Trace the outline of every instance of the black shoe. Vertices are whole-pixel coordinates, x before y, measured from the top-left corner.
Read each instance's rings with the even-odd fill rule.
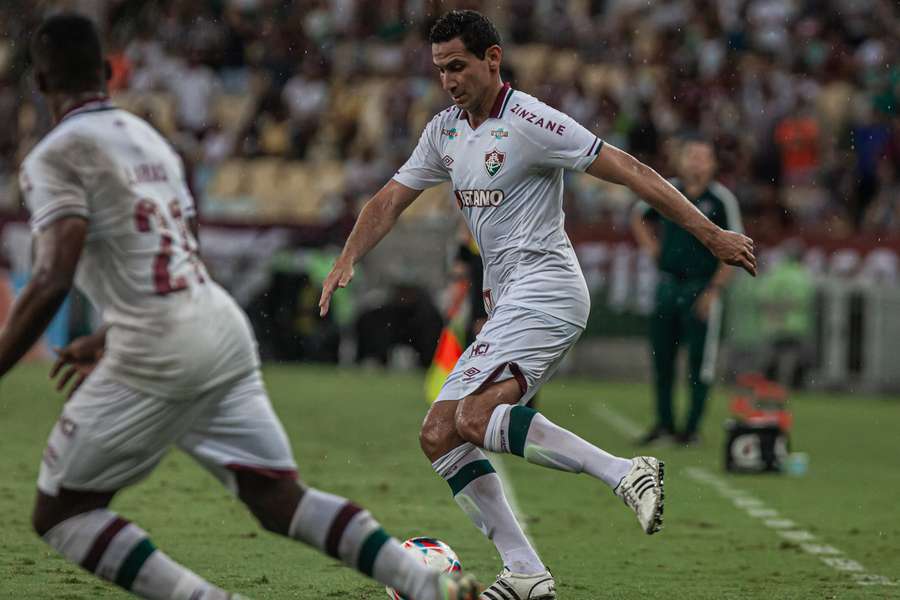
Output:
[[[697,447],[701,444],[700,435],[696,432],[684,432],[676,436],[676,441],[679,446],[687,448],[692,447]]]
[[[669,429],[664,427],[656,426],[637,440],[637,444],[641,446],[656,446],[671,445],[676,441],[673,432]]]

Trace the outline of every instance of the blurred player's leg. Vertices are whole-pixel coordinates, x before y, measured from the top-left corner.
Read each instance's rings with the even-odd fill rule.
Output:
[[[100,493],[78,492],[61,489],[55,497],[39,492],[33,516],[34,529],[49,545],[71,562],[102,578],[119,586],[137,596],[153,600],[225,600],[237,598],[204,580],[188,569],[180,565],[156,548],[145,531],[106,508],[115,493]]]
[[[70,561],[140,597],[152,599],[197,600],[224,600],[229,597],[226,593],[175,562],[156,548],[145,531],[106,508],[117,491],[138,482],[149,474],[175,440],[185,431],[202,407],[202,402],[172,402],[136,391],[109,377],[102,363],[65,405],[61,416],[50,435],[41,466],[38,484],[39,492],[33,515],[34,528],[48,544]]]
[[[399,591],[410,600],[476,600],[478,586],[470,579],[457,580],[439,576],[402,548],[399,542],[388,535],[370,513],[347,499],[315,489],[305,487],[298,481],[288,438],[272,408],[258,371],[227,388],[224,394],[196,419],[189,432],[179,440],[178,445],[205,466],[242,500],[267,530],[307,544],[376,580]]]
[[[434,403],[423,425],[420,439],[423,451],[432,463],[434,470],[449,484],[455,500],[478,528],[493,541],[505,565],[515,572],[527,574],[544,573],[546,569],[522,530],[506,498],[500,478],[483,452],[457,435],[455,423],[455,415],[459,401],[442,401]]]

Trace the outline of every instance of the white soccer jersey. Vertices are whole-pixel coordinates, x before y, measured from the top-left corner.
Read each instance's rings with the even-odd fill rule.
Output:
[[[183,163],[167,143],[148,123],[100,98],[70,111],[24,160],[19,180],[31,217],[32,228],[36,233],[62,217],[79,216],[88,220],[88,234],[76,276],[76,285],[92,302],[110,327],[103,364],[112,375],[138,390],[165,397],[190,396],[252,371],[258,364],[254,340],[244,315],[228,294],[211,280],[197,256],[197,244],[186,223],[196,212],[185,182]]]
[[[563,195],[563,173],[565,169],[584,170],[593,162],[603,142],[571,118],[525,93],[511,89],[507,83],[498,95],[489,118],[476,129],[472,129],[463,110],[452,107],[436,115],[425,129],[413,154],[393,179],[412,189],[424,189],[450,180],[458,204],[480,249],[484,267],[484,299],[489,314],[502,303],[540,311],[583,328],[586,324],[590,306],[587,287],[574,250],[564,230]]]

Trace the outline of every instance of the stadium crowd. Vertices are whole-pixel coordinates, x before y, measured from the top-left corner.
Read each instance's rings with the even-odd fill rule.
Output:
[[[428,117],[449,104],[439,88],[425,37],[432,19],[449,8],[481,9],[499,24],[505,43],[506,78],[574,117],[605,138],[670,175],[670,159],[677,149],[672,136],[688,129],[715,140],[721,166],[720,179],[737,194],[750,230],[772,232],[792,230],[839,238],[863,231],[883,236],[900,229],[900,6],[892,0],[683,0],[661,3],[638,0],[493,0],[487,1],[387,0],[48,0],[0,5],[0,25],[7,33],[0,42],[0,207],[7,212],[18,210],[15,173],[20,160],[50,124],[27,73],[27,34],[44,14],[64,8],[89,13],[102,25],[113,69],[110,85],[117,98],[168,133],[191,166],[197,195],[237,161],[272,158],[340,165],[338,190],[347,205],[380,186],[407,155]],[[585,191],[569,185],[569,219],[625,226],[628,205],[594,188]],[[327,218],[347,217],[332,209]]]

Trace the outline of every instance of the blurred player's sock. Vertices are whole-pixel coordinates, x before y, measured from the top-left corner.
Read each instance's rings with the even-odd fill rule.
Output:
[[[293,517],[288,533],[291,538],[304,542],[341,561],[345,564],[415,600],[438,600],[435,575],[413,555],[404,550],[399,542],[387,534],[369,512],[341,497],[310,488],[304,494]]]
[[[588,473],[614,488],[629,471],[632,463],[627,459],[616,457],[598,448],[572,433],[556,425],[537,412],[524,406],[500,405],[494,410],[486,430],[484,446],[488,450],[515,454],[523,457],[529,462],[551,468],[576,473]]]
[[[500,478],[483,452],[472,444],[466,443],[452,450],[433,463],[434,470],[448,482],[458,504],[480,530],[493,541],[501,556],[505,566],[515,573],[543,573],[546,569],[523,532],[506,499]]]
[[[230,596],[172,560],[153,545],[146,532],[107,509],[98,509],[74,516],[58,524],[43,536],[44,540],[68,560],[140,597],[152,600],[227,600]]]

